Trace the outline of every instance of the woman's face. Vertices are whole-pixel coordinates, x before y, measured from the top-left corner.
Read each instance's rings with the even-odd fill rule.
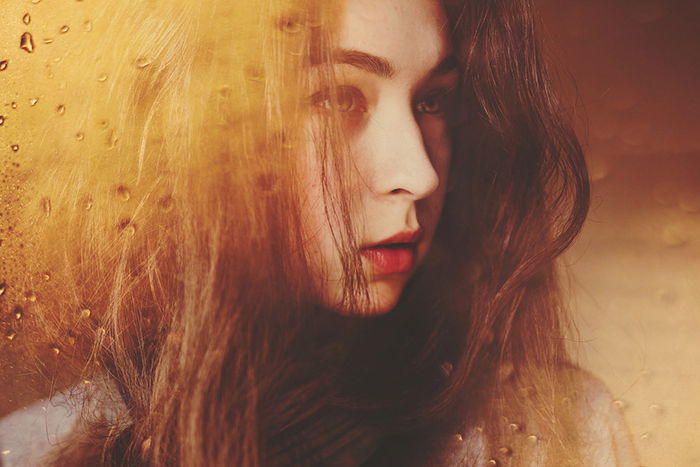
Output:
[[[314,126],[323,120],[322,115],[330,109],[340,114],[353,166],[349,184],[353,193],[352,221],[356,226],[362,267],[367,278],[370,303],[358,312],[367,315],[381,314],[394,308],[407,281],[428,252],[441,212],[451,156],[447,107],[457,84],[457,73],[446,34],[446,20],[439,0],[347,0],[338,40],[333,51],[333,63],[314,66],[331,66],[336,74],[338,87],[332,92],[326,89],[312,89],[311,101]],[[327,215],[323,192],[320,163],[313,148],[316,138],[309,136],[310,157],[305,161],[304,174],[308,186],[304,203],[304,222],[307,240],[316,268],[322,304],[341,312],[343,277],[339,251],[332,233],[340,229]]]

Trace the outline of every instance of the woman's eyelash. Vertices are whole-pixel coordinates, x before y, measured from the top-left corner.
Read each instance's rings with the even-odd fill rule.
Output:
[[[425,95],[415,103],[415,110],[419,113],[431,115],[443,115],[449,111],[453,104],[452,99],[455,93],[455,88],[438,88],[431,91]]]
[[[310,103],[315,106],[327,110],[334,110],[342,113],[363,112],[367,112],[367,105],[365,97],[358,88],[351,86],[338,86],[334,92],[331,90],[324,90],[314,93],[310,98]]]

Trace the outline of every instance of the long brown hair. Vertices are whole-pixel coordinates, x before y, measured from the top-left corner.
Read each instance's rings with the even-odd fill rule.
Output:
[[[568,395],[558,374],[567,361],[554,259],[570,244],[585,218],[589,194],[583,157],[575,136],[564,121],[545,72],[534,29],[535,15],[530,0],[445,0],[450,35],[462,74],[459,111],[453,130],[453,162],[444,212],[431,252],[391,314],[368,320],[336,315],[314,305],[309,259],[300,224],[298,153],[304,149],[305,96],[308,92],[308,64],[329,51],[343,2],[286,0],[259,2],[208,2],[205,9],[192,2],[123,0],[102,8],[104,41],[82,55],[101,58],[85,66],[97,75],[72,127],[59,129],[59,147],[49,140],[35,150],[30,191],[23,197],[21,223],[33,251],[24,274],[8,271],[6,304],[35,293],[13,346],[24,346],[37,362],[53,362],[64,376],[61,385],[80,383],[86,403],[84,421],[72,440],[56,451],[55,465],[228,465],[321,464],[365,433],[381,433],[388,451],[427,434],[461,429],[462,420],[471,419],[495,444],[505,436],[497,419],[509,413],[530,419],[553,445],[572,441],[557,434],[565,422],[550,398]],[[340,184],[349,170],[339,124],[332,118],[317,139],[329,203],[345,272],[344,309],[361,308],[365,281],[353,243],[352,196]],[[51,280],[39,281],[35,271],[45,271]],[[320,77],[332,89],[331,73]]]

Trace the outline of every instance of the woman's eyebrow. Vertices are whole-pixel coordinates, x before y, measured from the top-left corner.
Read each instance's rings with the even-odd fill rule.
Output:
[[[390,61],[385,58],[374,55],[364,52],[352,49],[339,49],[333,52],[331,60],[332,64],[340,64],[349,65],[387,79],[393,78],[397,71]],[[448,55],[429,71],[428,76],[439,76],[451,72],[457,68],[457,61],[454,55]],[[322,61],[311,64],[314,65],[320,65]]]
[[[344,64],[352,66],[387,79],[392,78],[396,72],[394,67],[387,59],[364,52],[356,50],[338,49],[333,54],[332,59],[332,63],[337,64]]]

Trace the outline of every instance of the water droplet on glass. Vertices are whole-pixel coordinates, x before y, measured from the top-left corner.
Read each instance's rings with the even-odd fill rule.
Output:
[[[17,103],[13,101],[12,103],[11,101],[11,108],[13,109],[17,109]]]
[[[509,447],[505,446],[498,449],[499,453],[505,456],[511,456],[512,454],[512,449]]]
[[[664,244],[670,247],[681,247],[688,243],[690,239],[690,235],[684,224],[670,224],[664,228],[661,234],[661,239]]]
[[[50,198],[46,197],[41,200],[41,205],[42,209],[47,217],[50,216],[52,207],[51,200]]]
[[[41,0],[32,0],[32,4],[37,4],[41,2]]]
[[[39,99],[37,98],[32,98],[29,100],[30,106],[35,106],[38,102]]]
[[[44,272],[42,276],[45,281],[49,281],[51,278],[51,276],[49,272],[47,271],[48,272]]]
[[[13,341],[16,336],[16,332],[12,329],[8,329],[5,334],[5,336],[8,340]],[[7,454],[11,451],[8,450],[7,451],[3,451],[3,454]]]
[[[658,416],[659,415],[663,414],[664,410],[662,406],[658,404],[651,404],[649,407],[649,411],[653,414]]]
[[[653,197],[656,202],[663,206],[677,205],[680,193],[675,182],[666,180],[658,183],[653,190]]]
[[[56,110],[59,115],[64,115],[66,110],[65,105],[62,104],[57,106]]]
[[[253,81],[264,81],[265,77],[264,71],[263,71],[262,67],[248,66],[245,70],[245,74],[247,78]]]
[[[152,440],[150,437],[143,441],[143,442],[141,445],[141,449],[142,453],[145,453],[150,450],[152,444]]]
[[[22,307],[18,305],[14,307],[13,313],[15,317],[15,319],[20,320],[22,319],[23,315],[24,312]]]
[[[86,319],[90,317],[91,315],[91,310],[88,308],[82,308],[80,311],[80,317],[84,319]]]
[[[61,351],[59,347],[56,345],[51,345],[50,348],[54,354],[55,356],[59,355]]]
[[[138,57],[135,62],[135,66],[140,69],[146,68],[146,67],[150,66],[152,62],[149,58],[145,57]]]
[[[106,81],[108,77],[107,74],[103,73],[97,77],[97,81],[100,82],[104,82]]]
[[[29,53],[33,53],[35,47],[33,37],[30,32],[26,32],[21,35],[20,41],[20,48],[25,51]]]
[[[65,34],[65,33],[69,32],[70,28],[71,27],[67,25],[63,25],[59,30],[61,34]]]
[[[136,225],[129,219],[124,219],[119,223],[118,227],[121,232],[129,236],[133,236],[136,232]]]
[[[44,44],[50,44],[54,42],[54,39],[52,38],[44,38],[43,41]]]
[[[522,431],[522,427],[517,423],[510,423],[509,425],[509,429],[513,432],[518,432]]]
[[[9,62],[8,60],[1,60],[0,63],[0,71],[3,71],[7,69]]]
[[[304,26],[302,22],[296,19],[287,17],[288,18],[283,18],[279,20],[278,25],[278,29],[286,33],[298,33],[302,31]]]
[[[648,442],[651,438],[651,434],[648,432],[644,432],[646,433],[642,433],[640,437],[642,441]]]
[[[82,201],[81,203],[84,210],[88,211],[92,208],[93,204],[93,199],[89,197],[85,197]]]
[[[105,143],[108,150],[110,150],[117,146],[119,139],[115,130],[110,130],[106,136]]]
[[[0,115],[0,126],[3,126],[5,121],[5,116]]]
[[[168,212],[172,211],[174,204],[174,199],[169,195],[165,196],[164,196],[159,199],[158,204],[159,209],[163,212]]]
[[[125,202],[130,200],[131,193],[127,187],[123,185],[119,185],[115,190],[116,196],[120,199]]]
[[[440,366],[440,370],[442,374],[446,378],[450,376],[453,370],[453,365],[451,362],[447,361],[443,362]]]
[[[24,295],[25,300],[31,302],[36,302],[37,298],[34,292],[32,291],[26,291]]]
[[[613,406],[618,410],[622,411],[626,409],[628,407],[627,406],[626,402],[620,399],[617,399],[613,401]]]
[[[79,141],[83,141],[85,137],[84,133],[82,132],[77,132],[75,136],[76,140]]]
[[[463,436],[461,434],[457,433],[458,434],[453,435],[453,438],[457,441],[463,441]]]
[[[29,25],[31,21],[31,17],[29,13],[27,13],[23,16],[22,21],[25,25]]]
[[[76,334],[71,331],[68,331],[67,334],[67,341],[71,346],[75,345],[77,337]]]
[[[487,465],[490,466],[498,466],[498,461],[495,459],[490,459],[487,461]]]
[[[677,294],[672,290],[663,288],[656,291],[656,296],[659,302],[666,306],[671,306],[675,304],[678,300]]]
[[[696,190],[686,189],[681,193],[679,201],[679,208],[685,212],[691,213],[695,213],[700,212],[700,192],[694,191]]]
[[[527,440],[531,443],[536,443],[539,439],[540,438],[536,435],[529,435],[527,438]]]
[[[4,295],[4,294],[7,289],[7,284],[3,282],[4,283],[0,283],[0,296]]]
[[[11,145],[10,148],[11,148],[13,152],[18,152],[19,150],[19,145],[15,144]]]
[[[93,29],[93,25],[91,21],[89,20],[85,20],[83,24],[84,30],[87,32],[91,32]]]

